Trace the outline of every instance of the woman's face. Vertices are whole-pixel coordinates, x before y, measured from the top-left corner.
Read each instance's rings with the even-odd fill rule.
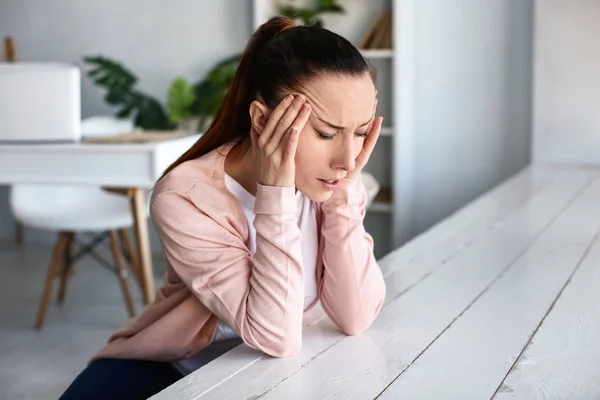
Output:
[[[365,138],[371,128],[374,118],[376,99],[376,91],[371,77],[367,73],[362,77],[341,77],[325,76],[314,79],[305,84],[300,93],[307,97],[307,102],[313,107],[309,120],[300,134],[295,160],[296,168],[296,188],[314,201],[321,202],[330,198],[335,188],[325,183],[324,180],[341,180],[355,168],[355,160],[362,149]]]

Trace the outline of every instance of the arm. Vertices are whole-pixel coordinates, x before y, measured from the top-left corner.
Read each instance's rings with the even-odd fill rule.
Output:
[[[351,335],[360,333],[369,327],[379,312],[384,302],[386,289],[382,274],[373,254],[373,239],[365,230],[363,224],[366,200],[366,191],[360,178],[342,180],[330,199],[322,203],[323,219],[321,233],[324,244],[323,254],[324,272],[321,287],[321,301],[326,312],[344,333]]]
[[[206,307],[223,320],[251,347],[275,357],[285,357],[297,353],[301,346],[301,338],[303,303],[303,272],[299,230],[295,218],[296,207],[294,188],[268,187],[259,185],[255,205],[256,251],[253,258],[240,235],[217,222],[196,206],[184,192],[168,191],[158,194],[152,203],[151,215],[160,237],[167,261],[186,285]]]

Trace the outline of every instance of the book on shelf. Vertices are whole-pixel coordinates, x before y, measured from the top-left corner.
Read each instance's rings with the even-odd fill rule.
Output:
[[[392,13],[391,9],[388,9],[382,13],[359,43],[357,48],[364,49],[390,49],[393,47],[392,36]]]

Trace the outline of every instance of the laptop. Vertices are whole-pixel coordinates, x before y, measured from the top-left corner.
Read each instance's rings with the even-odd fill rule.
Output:
[[[47,143],[78,142],[81,137],[81,75],[78,66],[65,63],[41,63],[18,62],[14,63],[0,63],[0,143]]]

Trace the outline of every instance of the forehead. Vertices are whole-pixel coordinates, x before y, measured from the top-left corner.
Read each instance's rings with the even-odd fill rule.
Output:
[[[347,77],[323,76],[310,80],[303,85],[302,93],[307,96],[307,100],[312,106],[315,114],[331,123],[342,125],[362,124],[368,120],[372,115],[375,96],[375,88],[371,78],[367,73],[363,76],[359,77]]]

